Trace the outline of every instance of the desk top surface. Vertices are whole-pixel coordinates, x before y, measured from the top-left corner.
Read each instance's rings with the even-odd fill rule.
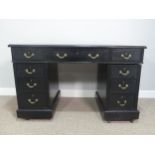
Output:
[[[48,44],[50,45],[36,44],[9,44],[8,47],[54,47],[69,48],[81,48],[79,47],[84,48],[142,48],[144,49],[148,47],[144,46],[140,46],[134,45],[135,46],[127,45],[94,45],[80,44],[78,45],[74,44],[76,45],[72,44],[74,45],[70,44],[72,45],[62,44],[52,44],[54,45],[50,44],[52,45]]]

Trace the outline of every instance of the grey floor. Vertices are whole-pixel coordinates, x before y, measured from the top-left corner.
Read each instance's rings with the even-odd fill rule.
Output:
[[[16,115],[17,104],[16,97],[4,96],[0,96],[0,134],[113,134],[151,134],[155,134],[155,99],[140,99],[139,102],[140,118],[132,123],[128,122],[114,122],[108,123],[105,121],[103,121],[99,112],[95,99],[89,98],[60,98],[57,109],[53,119],[45,120],[26,120],[17,118]]]

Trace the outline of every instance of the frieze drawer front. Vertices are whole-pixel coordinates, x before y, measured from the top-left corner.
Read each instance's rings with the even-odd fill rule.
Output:
[[[103,62],[101,63],[109,62],[110,60],[110,54],[109,49],[99,48],[94,49],[92,48],[82,48],[78,50],[77,51],[78,56],[79,54],[79,58],[81,61],[90,62]]]
[[[51,48],[47,49],[46,48],[47,57],[46,61],[47,60],[51,62],[77,62],[81,61],[88,62],[106,62],[110,61],[110,57],[109,54],[110,54],[108,49],[100,48],[82,48],[63,48],[65,49],[59,48]]]
[[[125,63],[138,62],[142,62],[143,60],[143,50],[139,49],[113,49],[112,52],[112,61],[117,62],[125,62],[123,63],[127,62]]]
[[[47,48],[46,51],[46,60],[52,62],[71,62],[76,60],[77,59],[76,50],[75,52],[74,48]]]
[[[13,48],[12,51],[12,55],[13,61],[22,61],[26,62],[37,61],[41,61],[45,60],[44,57],[44,53],[43,55],[44,50],[41,48],[42,49],[38,48],[26,47],[28,48]]]
[[[59,74],[58,67],[59,63],[67,63],[71,65],[75,63],[80,63],[84,65],[87,63],[96,63],[97,69],[97,83],[96,100],[104,120],[111,121],[132,121],[139,118],[138,103],[138,97],[140,80],[141,70],[141,66],[143,62],[144,52],[145,46],[120,46],[84,45],[9,45],[11,48],[12,57],[16,88],[17,100],[18,104],[17,115],[18,117],[27,119],[36,118],[52,118],[56,109],[59,97],[60,92],[59,87]],[[71,76],[68,71],[64,71],[68,77]],[[75,73],[80,77],[81,73],[79,71]],[[90,82],[90,78],[89,80],[84,82]],[[68,83],[66,79],[63,80]]]

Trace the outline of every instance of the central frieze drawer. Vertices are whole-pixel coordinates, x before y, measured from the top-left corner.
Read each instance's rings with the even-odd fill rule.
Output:
[[[90,62],[105,62],[109,61],[109,51],[108,49],[98,48],[48,48],[50,49],[46,49],[46,60],[52,62],[64,62],[68,61],[73,62],[81,61]]]
[[[110,53],[109,55],[109,51],[108,49],[100,48],[93,48],[95,49],[91,48],[92,49],[87,48],[83,49],[85,48],[81,49],[78,49],[80,50],[76,52],[79,54],[79,58],[81,61],[96,62],[108,62],[110,60],[109,57]]]
[[[70,48],[47,48],[46,51],[46,61],[54,62],[58,62],[73,61],[77,60],[77,58],[76,51],[74,49]]]

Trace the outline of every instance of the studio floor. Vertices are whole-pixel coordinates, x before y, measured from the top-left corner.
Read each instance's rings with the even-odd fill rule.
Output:
[[[155,99],[139,99],[139,105],[138,109],[140,110],[140,118],[132,123],[123,121],[124,122],[114,122],[108,123],[101,118],[96,101],[92,98],[60,98],[57,108],[56,112],[53,119],[43,120],[40,119],[38,120],[33,119],[27,120],[17,118],[16,115],[17,104],[16,97],[8,96],[0,96],[0,134],[29,134],[31,135],[36,134],[49,134],[47,135],[54,134],[96,134],[94,135],[103,134],[103,135],[110,134],[114,135],[117,134],[127,135],[136,134],[155,134]]]

